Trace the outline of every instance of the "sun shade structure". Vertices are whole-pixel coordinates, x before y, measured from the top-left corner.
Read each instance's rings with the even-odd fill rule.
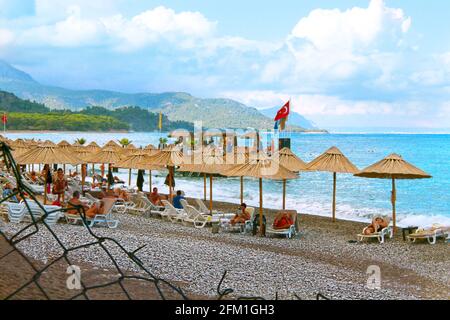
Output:
[[[190,162],[190,158],[182,153],[179,148],[175,147],[171,147],[159,151],[153,155],[146,157],[144,161],[139,164],[139,169],[147,169],[152,170],[149,168],[167,167],[169,171],[168,179],[169,183],[169,198],[172,202],[172,182],[174,174],[175,167]]]
[[[118,144],[112,140],[109,141],[109,142],[104,145],[102,149],[109,149],[111,148],[116,151],[122,152],[123,150],[123,148]]]
[[[260,203],[259,212],[259,220],[260,226],[262,226],[263,218],[263,192],[262,179],[281,180],[293,179],[297,178],[297,174],[285,168],[281,165],[277,163],[265,156],[261,155],[258,159],[251,159],[248,163],[240,165],[233,166],[229,169],[221,173],[226,176],[245,177],[259,178]],[[262,235],[262,227],[260,231]],[[282,196],[285,198],[285,195]]]
[[[17,163],[22,165],[31,164],[79,164],[84,162],[73,153],[69,153],[64,149],[56,146],[56,145],[48,143],[43,144],[35,147],[19,156],[16,160]],[[45,186],[44,191],[44,204],[46,204],[47,198],[47,189]]]
[[[46,143],[35,147],[24,153],[17,158],[16,162],[23,165],[28,164],[79,164],[83,162],[73,153],[70,153],[63,149],[54,145]]]
[[[271,158],[276,161],[284,167],[289,170],[293,172],[298,172],[306,170],[307,164],[292,152],[289,148],[285,147],[278,151],[273,154]],[[287,193],[286,192],[286,180],[283,180],[283,194]],[[285,198],[283,198],[283,210],[287,209],[286,208]]]
[[[148,157],[148,152],[144,150],[140,149],[136,149],[131,151],[133,152],[128,156],[124,158],[120,161],[119,162],[114,164],[114,167],[119,168],[124,168],[129,169],[129,179],[128,183],[130,187],[131,185],[131,177],[132,169],[138,169],[138,164],[145,160],[146,157]]]
[[[15,158],[24,153],[30,150],[33,146],[22,139],[18,139],[9,143],[12,149],[12,153]]]
[[[411,164],[406,161],[398,154],[391,154],[380,161],[366,168],[355,174],[355,176],[367,178],[390,179],[392,180],[392,191],[391,196],[393,225],[394,231],[396,227],[396,190],[395,179],[420,179],[431,178],[432,176]]]
[[[121,161],[121,158],[119,152],[112,147],[106,147],[97,152],[92,154],[87,160],[87,164],[88,163],[96,164],[94,163],[103,164],[108,164],[108,172],[110,171],[110,167],[115,164]],[[110,184],[108,179],[108,188],[109,190],[111,184]]]
[[[92,142],[85,147],[85,148],[91,152],[96,152],[100,150],[101,148],[96,142]]]
[[[333,172],[333,192],[332,213],[333,223],[336,219],[336,183],[337,173],[341,173],[354,174],[360,170],[336,147],[332,147],[308,164],[306,169],[309,171],[316,171]]]
[[[197,153],[192,156],[193,162],[200,162],[198,163],[187,164],[181,165],[177,170],[183,172],[188,172],[199,173],[203,174],[204,182],[204,200],[206,200],[206,175],[209,174],[210,190],[210,197],[209,206],[210,212],[212,215],[213,205],[213,191],[212,187],[214,174],[220,174],[224,169],[227,165],[225,163],[225,159],[220,150],[214,149],[207,149],[207,151],[202,153]]]

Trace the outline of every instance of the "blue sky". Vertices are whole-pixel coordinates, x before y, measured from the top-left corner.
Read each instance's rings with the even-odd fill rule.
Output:
[[[291,98],[293,108],[323,127],[395,127],[450,128],[450,3],[446,1],[377,0],[365,1],[348,0],[334,1],[236,1],[173,0],[169,1],[125,0],[0,0],[0,58],[29,73],[40,82],[76,89],[105,89],[133,92],[185,91],[201,97],[229,97],[259,108],[281,105],[284,100]]]

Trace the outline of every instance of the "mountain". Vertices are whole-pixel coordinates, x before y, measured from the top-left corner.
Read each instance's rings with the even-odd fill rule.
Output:
[[[301,127],[305,129],[309,129],[311,130],[318,129],[316,125],[311,121],[305,118],[305,117],[298,113],[291,110],[290,113],[287,124],[290,125]],[[280,106],[275,107],[266,109],[259,109],[260,112],[264,115],[272,119],[275,118],[275,117],[277,113],[280,108]]]
[[[0,90],[11,92],[21,98],[42,103],[52,109],[67,109],[78,111],[89,106],[98,106],[111,109],[127,106],[138,106],[153,112],[162,112],[172,121],[182,121],[192,122],[201,120],[204,127],[215,128],[245,128],[250,127],[262,129],[272,128],[274,122],[256,109],[247,106],[231,99],[205,99],[197,98],[187,93],[176,92],[160,93],[137,93],[133,94],[102,90],[73,90],[52,86],[48,86],[40,84],[27,74],[13,67],[5,62],[0,62]],[[294,130],[303,131],[302,127],[295,127]]]

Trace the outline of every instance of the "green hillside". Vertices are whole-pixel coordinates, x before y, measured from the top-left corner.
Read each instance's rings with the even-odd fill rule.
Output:
[[[138,107],[125,107],[111,110],[101,107],[88,107],[78,112],[67,110],[53,110],[42,104],[18,98],[13,94],[4,91],[0,91],[0,113],[6,112],[8,116],[8,129],[13,130],[53,130],[76,131],[113,131],[122,130],[145,131],[153,131],[158,129],[159,117],[159,113],[152,113]],[[168,120],[167,116],[163,116],[163,130],[172,130],[182,128],[192,130],[194,124],[184,121],[172,121]]]

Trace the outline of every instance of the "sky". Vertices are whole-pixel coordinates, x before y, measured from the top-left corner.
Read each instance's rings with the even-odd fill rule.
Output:
[[[218,97],[231,98],[257,108],[281,106],[290,98],[292,108],[324,128],[338,127],[450,128],[450,1],[392,0],[339,0],[329,1],[277,0],[231,0],[225,1],[179,0],[158,1],[148,0],[0,0],[0,58],[25,71],[42,83],[75,89],[104,89],[128,92],[152,92],[183,91],[203,98]]]

